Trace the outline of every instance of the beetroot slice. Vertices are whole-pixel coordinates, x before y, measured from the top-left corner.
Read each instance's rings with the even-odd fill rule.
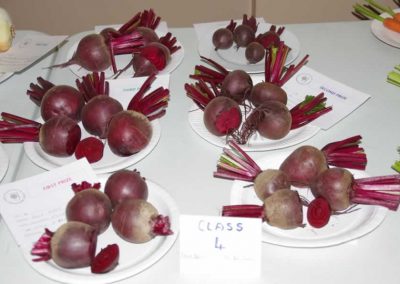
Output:
[[[118,265],[119,259],[119,246],[116,244],[111,244],[101,250],[94,258],[91,264],[91,272],[94,273],[98,274],[102,273],[106,273],[112,270]]]
[[[94,137],[87,137],[89,138],[82,139],[78,144],[75,150],[75,155],[76,159],[80,159],[81,158],[86,157],[89,163],[94,163],[100,160],[103,156],[104,146],[103,142],[99,139]]]
[[[328,202],[325,198],[321,197],[317,197],[313,201],[312,200],[308,206],[307,213],[307,218],[308,222],[312,227],[317,228],[321,228],[325,226],[329,221],[331,214],[331,210],[330,206]]]

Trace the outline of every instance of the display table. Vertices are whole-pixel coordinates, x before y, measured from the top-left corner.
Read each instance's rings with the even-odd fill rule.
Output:
[[[373,97],[349,116],[327,131],[321,131],[305,143],[321,148],[327,143],[359,134],[364,138],[362,144],[368,156],[367,172],[371,175],[381,175],[394,173],[390,166],[398,157],[396,149],[400,144],[399,117],[400,89],[385,82],[387,73],[400,61],[400,50],[387,45],[374,37],[370,30],[370,21],[286,25],[298,38],[301,45],[300,58],[306,54],[310,55],[308,66],[336,80],[368,94]],[[231,181],[213,178],[212,174],[222,150],[210,144],[192,131],[187,119],[189,107],[192,103],[186,96],[183,86],[190,81],[189,76],[200,61],[197,51],[197,42],[193,28],[170,29],[184,47],[185,58],[179,67],[171,74],[170,87],[171,98],[166,116],[161,119],[161,138],[157,146],[147,157],[131,167],[140,171],[146,178],[159,184],[171,194],[183,214],[219,215],[221,206],[229,203]],[[244,280],[229,280],[229,283],[305,283],[309,284],[334,283],[373,284],[377,283],[394,284],[400,282],[400,247],[397,243],[400,239],[400,212],[389,212],[383,223],[374,231],[360,239],[336,246],[323,248],[292,248],[262,243],[262,272],[260,278]],[[32,116],[35,109],[25,94],[28,83],[36,80],[37,75],[45,76],[53,83],[74,84],[76,77],[67,69],[55,69],[49,74],[41,68],[48,65],[51,58],[47,58],[20,75],[16,75],[0,85],[0,103],[2,110],[12,110],[16,113],[27,113]],[[0,225],[0,283],[55,283],[33,270],[23,257],[3,221]],[[165,256],[148,269],[120,283],[220,283],[227,280],[215,279],[211,274],[204,278],[181,276],[179,269],[179,236],[177,242]],[[31,162],[21,151],[21,145],[5,145],[11,160],[9,172],[3,182],[29,177],[44,171]],[[63,62],[66,58],[66,50],[60,48],[55,62]],[[273,152],[252,152],[251,156],[255,159],[269,155]],[[273,151],[275,153],[283,153],[293,150],[294,147]]]

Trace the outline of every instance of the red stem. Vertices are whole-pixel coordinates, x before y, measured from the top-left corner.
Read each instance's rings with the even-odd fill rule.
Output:
[[[46,80],[41,77],[38,77],[37,80],[38,84],[34,84],[32,83],[30,84],[30,88],[31,89],[27,90],[27,94],[34,103],[38,106],[40,106],[43,97],[49,89],[50,89],[55,85],[49,81]]]
[[[263,206],[259,205],[249,205],[243,204],[245,205],[231,205],[223,206],[222,211],[222,216],[237,217],[259,218],[264,218],[264,211]]]
[[[51,247],[50,242],[51,244],[51,238],[52,238],[54,234],[55,233],[46,228],[45,231],[39,239],[34,245],[31,251],[31,254],[38,257],[32,260],[36,262],[39,261],[46,261],[51,259]]]
[[[362,137],[360,135],[356,135],[343,140],[330,143],[323,147],[321,150],[325,155],[326,158],[329,165],[355,169],[365,170],[367,163],[367,158],[363,148],[359,146],[361,142]]]
[[[152,230],[152,231],[154,235],[163,236],[169,235],[173,234],[173,232],[170,228],[170,221],[168,216],[165,216],[159,215],[153,220],[154,222]]]

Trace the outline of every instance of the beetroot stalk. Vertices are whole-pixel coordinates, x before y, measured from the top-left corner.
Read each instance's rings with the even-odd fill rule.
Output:
[[[170,50],[170,54],[172,54],[176,52],[177,50],[181,49],[181,46],[176,46],[177,41],[176,38],[177,37],[173,37],[171,32],[168,32],[167,34],[160,38],[160,43],[164,45]]]
[[[83,76],[81,81],[78,79],[76,79],[76,84],[78,89],[82,94],[86,102],[87,102],[94,97],[98,95],[109,95],[109,84],[105,79],[105,73],[101,71],[100,76],[98,72],[93,72],[93,73]]]
[[[127,110],[131,110],[139,112],[145,115],[149,120],[153,120],[162,117],[166,112],[166,107],[168,106],[169,94],[169,90],[164,88],[165,87],[160,87],[145,96],[144,96],[146,92],[150,89],[152,83],[156,78],[155,73],[147,78],[139,90],[133,97],[128,105]]]
[[[229,205],[223,206],[222,211],[222,216],[235,217],[259,218],[264,218],[264,209],[262,205],[242,204],[244,205]]]
[[[145,10],[141,12],[136,13],[133,17],[119,28],[118,31],[119,32],[123,34],[128,33],[137,27],[141,26],[142,27],[146,27],[150,28],[154,30],[158,27],[161,17],[157,16],[153,10],[154,9],[149,9],[151,10]]]
[[[54,234],[55,233],[49,230],[50,229],[45,228],[45,233],[43,233],[39,239],[34,245],[31,251],[31,254],[37,256],[36,258],[32,259],[32,261],[37,262],[42,261],[46,261],[51,259],[51,247],[50,242]]]
[[[361,142],[362,137],[360,135],[356,135],[343,140],[330,143],[323,147],[321,150],[324,154],[329,165],[346,168],[365,170],[367,163],[367,158],[363,148],[359,146]]]
[[[256,18],[253,16],[249,17],[245,14],[244,13],[242,20],[242,24],[245,25],[249,26],[250,27],[255,31],[253,32],[257,32],[258,25],[256,21]]]
[[[231,140],[227,143],[230,149],[224,148],[223,153],[220,158],[217,164],[217,170],[214,174],[214,177],[224,178],[228,179],[249,181],[253,182],[256,177],[262,170],[257,164],[246,152],[241,149],[237,143]]]
[[[200,79],[194,84],[189,84],[187,82],[184,86],[187,96],[192,99],[197,106],[202,110],[206,109],[205,108],[211,100],[217,97],[220,93],[219,89],[214,85],[212,83],[212,88],[211,88],[201,79]]]
[[[290,49],[289,47],[285,45],[283,41],[281,41],[277,47],[270,47],[266,57],[265,58],[265,81],[271,83],[275,84],[279,86],[283,86],[299,69],[307,63],[308,59],[308,54],[296,65],[293,64],[286,68],[285,67],[285,62]]]
[[[363,178],[355,179],[352,187],[353,191],[352,192],[351,201],[358,204],[377,205],[382,206],[395,211],[398,209],[400,202],[400,177],[399,173],[394,175],[381,176],[375,177]]]
[[[292,118],[292,124],[291,129],[296,129],[305,125],[311,122],[326,113],[332,110],[332,107],[326,107],[325,102],[328,99],[324,95],[324,93],[320,93],[319,95],[315,96],[306,96],[305,100],[295,106],[290,110]]]
[[[202,79],[203,81],[217,85],[221,84],[222,82],[229,73],[229,71],[219,64],[213,60],[205,57],[201,55],[201,59],[217,70],[215,70],[210,68],[202,65],[196,65],[195,68],[195,74],[191,75],[190,74],[190,78],[197,80]]]
[[[42,105],[41,104],[42,99],[45,93],[50,89],[55,86],[54,84],[46,80],[41,77],[38,77],[37,80],[38,84],[31,83],[29,88],[31,89],[27,90],[27,94],[32,101],[38,106]]]
[[[39,135],[41,124],[32,120],[21,117],[8,113],[2,112],[1,115],[4,121],[0,121],[0,142],[7,143],[35,142],[39,142]]]

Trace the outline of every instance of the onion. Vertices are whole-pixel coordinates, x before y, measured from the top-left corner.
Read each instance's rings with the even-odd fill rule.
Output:
[[[12,23],[12,21],[8,13],[5,9],[0,7],[0,52],[4,52],[8,50],[12,45],[13,40],[15,36],[15,32],[14,27]]]

